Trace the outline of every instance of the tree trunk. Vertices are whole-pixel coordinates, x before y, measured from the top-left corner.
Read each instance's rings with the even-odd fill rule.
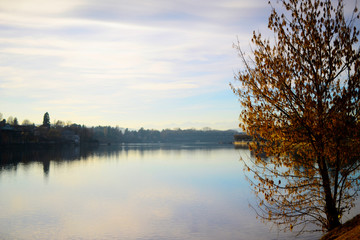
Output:
[[[327,218],[327,230],[329,231],[335,228],[340,225],[341,225],[339,219],[338,212],[336,208],[336,206],[335,195],[333,199],[333,197],[331,191],[330,181],[327,168],[326,163],[323,157],[321,157],[319,161],[318,161],[320,173],[322,178],[323,183],[323,187],[325,194],[325,203],[326,201],[325,210]]]

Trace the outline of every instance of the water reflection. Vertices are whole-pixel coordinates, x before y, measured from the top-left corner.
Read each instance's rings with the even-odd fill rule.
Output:
[[[240,157],[251,156],[247,150],[236,150],[230,145],[214,145],[198,144],[198,146],[187,144],[178,145],[164,144],[132,144],[115,146],[101,146],[96,149],[75,148],[6,150],[1,152],[0,191],[0,238],[11,239],[224,239],[289,239],[290,234],[278,235],[276,231],[270,232],[269,227],[256,220],[254,212],[247,205],[253,199],[244,177]],[[47,176],[47,181],[43,180],[43,175]]]
[[[124,154],[127,156],[131,153],[135,152],[145,157],[145,152],[168,151],[179,152],[183,150],[190,151],[211,151],[215,149],[233,148],[231,144],[225,145],[204,143],[174,144],[159,143],[139,144],[133,144],[107,145],[92,147],[83,147],[70,145],[68,146],[54,146],[46,148],[26,147],[14,147],[1,149],[0,154],[0,171],[16,171],[19,164],[26,165],[36,162],[42,164],[44,175],[49,175],[50,167],[50,162],[55,162],[58,164],[62,162],[77,161],[86,160],[95,156],[100,157],[105,157],[114,158]]]
[[[54,146],[47,148],[21,147],[17,147],[1,149],[0,154],[0,173],[3,171],[16,171],[19,164],[24,165],[28,165],[32,163],[40,163],[43,165],[43,169],[44,175],[49,175],[50,167],[50,162],[54,162],[73,161],[77,160],[86,159],[94,153],[95,148],[91,148],[75,146],[59,147]]]

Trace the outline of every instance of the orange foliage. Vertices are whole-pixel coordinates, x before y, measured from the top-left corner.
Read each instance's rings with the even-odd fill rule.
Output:
[[[260,201],[258,214],[262,217],[288,229],[311,222],[316,224],[324,230],[330,230],[339,225],[342,214],[352,207],[359,188],[360,124],[360,60],[358,40],[359,32],[355,25],[359,16],[355,7],[352,17],[345,19],[342,0],[335,7],[331,1],[317,0],[283,0],[284,13],[280,14],[273,8],[269,20],[268,28],[274,32],[276,37],[273,45],[269,40],[263,39],[260,33],[254,33],[252,40],[254,46],[253,59],[247,59],[239,46],[239,42],[236,46],[245,68],[236,77],[241,86],[231,86],[241,103],[240,126],[256,140],[249,147],[255,152],[256,158],[253,166],[247,166],[255,175],[250,181]],[[259,157],[263,153],[270,157],[264,159]]]

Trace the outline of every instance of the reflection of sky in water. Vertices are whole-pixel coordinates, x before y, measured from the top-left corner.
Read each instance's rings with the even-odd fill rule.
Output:
[[[254,212],[247,206],[253,197],[245,180],[240,160],[240,155],[249,156],[248,151],[229,148],[205,149],[155,149],[148,148],[113,152],[109,154],[92,155],[86,159],[64,162],[58,161],[50,163],[48,175],[44,176],[42,163],[20,164],[16,170],[0,172],[0,239],[155,239],[289,239],[287,234],[278,234],[276,230],[269,233],[269,225],[265,225],[256,220]]]

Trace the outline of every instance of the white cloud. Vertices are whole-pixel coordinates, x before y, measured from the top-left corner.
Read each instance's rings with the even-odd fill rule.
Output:
[[[73,9],[77,6],[84,1],[70,0],[64,0],[60,1],[54,0],[30,0],[32,1],[26,0],[2,0],[1,3],[0,8],[2,12],[6,12],[26,14],[26,13],[35,15],[42,14],[46,14],[50,15],[63,13]]]
[[[132,118],[139,118],[140,114],[135,111],[143,111],[148,114],[160,112],[166,107],[170,113],[172,107],[164,104],[169,100],[179,99],[186,103],[189,97],[202,96],[228,90],[228,82],[232,81],[233,71],[237,69],[238,63],[235,50],[231,47],[237,36],[243,41],[249,42],[252,32],[248,31],[242,33],[237,29],[247,29],[252,25],[246,20],[254,19],[262,8],[267,7],[262,1],[210,1],[204,2],[185,0],[167,1],[163,0],[151,1],[66,1],[13,0],[1,2],[0,9],[1,34],[0,43],[0,101],[7,103],[2,112],[16,116],[23,108],[34,109],[34,115],[46,109],[60,112],[56,119],[82,120],[85,124],[103,124],[96,115],[100,112],[107,113],[107,119],[127,118],[130,123]],[[177,122],[203,121],[192,112],[183,111]],[[172,117],[162,114],[163,122],[172,121]],[[97,119],[99,123],[90,122],[86,119]],[[223,118],[228,118],[232,114],[230,110]],[[33,116],[29,115],[25,118],[36,121]],[[155,115],[148,119],[160,120]],[[211,109],[213,113],[222,109]]]
[[[177,90],[190,89],[197,88],[198,86],[192,83],[176,82],[172,83],[155,83],[135,84],[129,87],[130,88],[138,90],[158,91],[171,90]]]

